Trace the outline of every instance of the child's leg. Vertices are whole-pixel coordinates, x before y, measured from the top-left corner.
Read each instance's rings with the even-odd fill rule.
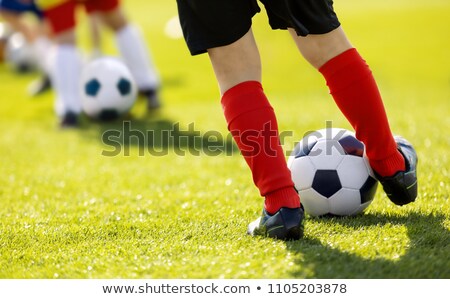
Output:
[[[115,32],[116,38],[116,43],[121,55],[132,74],[141,92],[151,91],[155,91],[159,88],[160,82],[158,73],[149,54],[149,51],[139,30],[130,24],[117,0],[101,1],[93,2],[91,6],[87,6],[88,11],[97,11],[101,17],[103,22],[111,29]]]
[[[299,198],[294,187],[279,140],[277,122],[274,112],[263,91],[261,84],[261,65],[258,50],[251,30],[237,41],[227,46],[209,49],[208,51],[222,94],[222,104],[229,129],[232,133],[236,142],[252,172],[254,183],[259,189],[261,195],[265,197],[265,208],[270,213],[276,213],[281,207],[296,208],[300,205]]]
[[[56,112],[62,119],[62,126],[71,126],[76,125],[76,121],[72,119],[73,115],[78,115],[81,111],[81,105],[79,97],[79,80],[81,73],[81,60],[76,46],[75,35],[75,9],[76,3],[69,1],[57,6],[53,6],[48,9],[44,8],[44,14],[49,23],[55,37],[56,48],[55,53],[51,62],[51,76],[57,96],[56,103]],[[70,119],[69,123],[65,123],[65,117],[70,114]]]

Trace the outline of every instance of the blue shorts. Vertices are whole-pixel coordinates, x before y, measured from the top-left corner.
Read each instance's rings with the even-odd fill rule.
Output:
[[[0,0],[0,11],[5,11],[17,14],[20,14],[28,12],[35,14],[38,18],[42,19],[43,15],[41,11],[35,4],[34,1],[30,3],[24,3],[20,1],[16,0]]]

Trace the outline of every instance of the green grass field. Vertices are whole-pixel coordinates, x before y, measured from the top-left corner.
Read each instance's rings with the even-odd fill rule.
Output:
[[[177,155],[169,144],[155,144],[169,153],[163,156],[139,155],[141,148],[135,142],[123,146],[130,151],[128,156],[107,157],[101,153],[112,148],[102,143],[102,134],[111,129],[121,130],[122,122],[100,124],[85,120],[80,130],[59,130],[53,111],[53,93],[32,100],[26,94],[25,87],[35,75],[15,75],[3,64],[0,69],[0,278],[450,278],[450,47],[449,30],[450,2],[446,0],[389,1],[337,0],[335,6],[345,30],[371,66],[383,95],[393,131],[406,137],[415,145],[419,155],[419,196],[416,203],[403,207],[393,205],[379,188],[375,199],[364,215],[352,218],[326,219],[307,218],[304,240],[292,242],[250,237],[245,234],[247,225],[259,215],[262,203],[241,155]],[[162,76],[164,107],[158,115],[146,115],[144,102],[140,101],[133,110],[132,129],[162,131],[179,122],[181,135],[192,136],[187,130],[191,123],[202,133],[212,130],[227,133],[219,102],[219,93],[207,56],[190,57],[183,40],[168,39],[163,32],[166,22],[177,13],[175,1],[128,0],[126,6],[129,15],[142,27]],[[293,131],[294,135],[284,141],[286,151],[308,131],[324,127],[327,120],[332,120],[333,126],[349,128],[328,94],[323,78],[300,57],[286,32],[269,30],[264,13],[254,18],[254,29],[262,54],[265,89],[275,108],[282,131]],[[116,55],[110,33],[105,38],[105,52]],[[86,29],[81,25],[80,38],[83,48],[86,43]]]

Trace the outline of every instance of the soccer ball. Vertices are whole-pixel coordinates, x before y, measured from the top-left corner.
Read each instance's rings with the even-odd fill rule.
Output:
[[[20,33],[14,33],[7,39],[5,49],[5,60],[13,67],[15,71],[22,73],[28,72],[34,70],[37,65],[36,57],[33,50],[32,45],[28,44],[24,36]]]
[[[329,128],[312,132],[301,140],[296,146],[288,161],[288,166],[291,171],[293,181],[298,192],[306,213],[312,216],[332,215],[341,216],[347,216],[359,214],[370,205],[375,195],[378,183],[365,155],[365,149],[364,144],[355,138],[354,133],[344,129]]]
[[[129,111],[135,102],[137,94],[137,87],[127,66],[119,60],[111,57],[104,57],[95,60],[87,64],[82,71],[81,80],[81,102],[82,108],[86,115],[92,118],[102,120],[111,120],[115,119]]]

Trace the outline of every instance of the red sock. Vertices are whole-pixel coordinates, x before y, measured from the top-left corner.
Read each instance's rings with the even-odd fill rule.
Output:
[[[405,170],[405,162],[403,157],[397,149],[395,141],[391,132],[386,114],[379,91],[370,69],[357,50],[353,48],[335,57],[322,66],[319,70],[324,76],[330,89],[330,92],[339,108],[346,117],[356,132],[356,137],[365,144],[368,158],[373,169],[381,176],[393,176],[396,172]]]
[[[229,129],[252,172],[253,180],[259,190],[261,195],[265,197],[265,209],[272,214],[276,212],[282,207],[296,208],[300,206],[299,196],[294,188],[294,184],[291,178],[291,174],[287,166],[285,158],[279,139],[277,121],[272,107],[264,94],[261,83],[254,81],[248,81],[237,85],[225,92],[222,98],[222,105]]]

